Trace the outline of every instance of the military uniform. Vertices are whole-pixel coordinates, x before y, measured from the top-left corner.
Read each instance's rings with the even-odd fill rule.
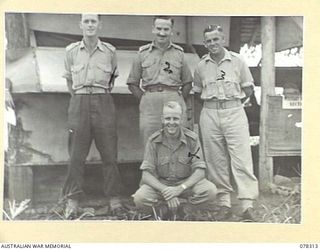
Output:
[[[230,194],[233,190],[230,181],[231,174],[238,189],[238,198],[242,201],[241,204],[243,211],[252,206],[252,201],[258,197],[258,183],[256,178],[253,174],[253,169],[251,151],[249,142],[250,134],[249,136],[248,121],[240,99],[246,96],[241,88],[250,86],[254,86],[252,77],[249,69],[240,55],[236,53],[225,50],[225,57],[218,63],[211,59],[210,54],[203,56],[195,71],[194,78],[194,91],[201,94],[201,98],[204,102],[200,117],[200,125],[203,143],[204,154],[208,167],[208,178],[216,184],[218,189],[218,205],[222,206],[231,207]]]
[[[183,183],[198,168],[205,170],[207,165],[204,162],[201,148],[197,134],[185,128],[181,128],[181,130],[178,147],[173,148],[169,145],[163,130],[160,130],[154,133],[148,140],[145,151],[144,159],[140,169],[143,171],[148,171],[162,183],[168,186],[177,186]],[[181,197],[187,198],[191,204],[198,204],[214,200],[216,193],[216,188],[214,184],[203,178],[202,180],[185,190],[181,195]],[[163,198],[160,193],[148,185],[142,182],[140,187],[134,196],[134,201],[137,207],[141,208],[145,206],[149,207],[152,206]]]
[[[132,84],[141,87],[145,90],[144,94],[141,99],[139,107],[140,113],[140,134],[142,135],[144,144],[145,145],[149,136],[161,128],[161,120],[162,108],[164,104],[169,101],[177,101],[182,106],[183,112],[183,125],[186,126],[187,118],[186,109],[186,105],[182,96],[179,90],[184,84],[193,82],[192,76],[190,70],[187,65],[183,49],[178,45],[171,43],[165,51],[157,48],[153,42],[144,46],[140,47],[138,54],[134,60],[127,82],[128,85]]]
[[[112,97],[110,93],[111,88],[110,83],[111,75],[118,76],[115,49],[112,45],[99,40],[96,47],[91,54],[82,41],[69,45],[66,49],[65,66],[65,72],[63,76],[69,81],[72,81],[72,87],[74,94],[71,98],[68,111],[68,126],[70,133],[70,146],[69,150],[70,156],[70,160],[67,179],[63,188],[63,195],[67,197],[77,199],[82,192],[83,178],[85,161],[90,149],[90,147],[93,139],[100,154],[103,164],[104,187],[103,188],[105,195],[111,196],[119,194],[121,187],[120,175],[116,164],[117,158],[117,142],[116,119],[115,109]]]

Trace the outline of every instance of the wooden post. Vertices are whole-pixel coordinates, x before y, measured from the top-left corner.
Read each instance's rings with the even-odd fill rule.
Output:
[[[229,46],[229,50],[239,53],[241,48],[241,23],[242,17],[231,17],[230,20],[230,33]]]
[[[261,30],[262,52],[262,58],[261,81],[261,102],[260,125],[260,134],[259,157],[259,180],[260,190],[263,191],[267,190],[268,184],[273,182],[273,159],[267,155],[268,136],[266,135],[267,129],[267,123],[273,118],[268,116],[268,104],[267,99],[268,95],[274,95],[275,91],[275,68],[274,64],[275,60],[275,17],[261,17]]]
[[[7,62],[9,61],[13,61],[21,57],[25,53],[25,49],[30,47],[29,30],[27,26],[26,14],[20,13],[5,13],[5,33],[7,41],[6,58]]]
[[[6,36],[8,44],[7,45],[8,49],[12,49],[27,48],[30,46],[29,35],[29,31],[27,27],[25,14],[17,13],[6,13],[5,18],[5,24]]]
[[[7,62],[18,58],[24,53],[25,49],[30,47],[29,30],[27,26],[26,15],[22,13],[5,13],[5,27],[7,43],[6,58]],[[33,199],[33,172],[31,167],[26,167],[12,166],[10,163],[8,167],[9,172],[8,185],[8,195],[9,200],[14,200],[20,202],[26,199]],[[17,73],[19,70],[17,68]]]

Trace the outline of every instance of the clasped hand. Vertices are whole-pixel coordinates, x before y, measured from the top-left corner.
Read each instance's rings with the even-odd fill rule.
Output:
[[[167,201],[175,197],[177,197],[182,193],[183,189],[179,186],[169,186],[171,187],[167,187],[162,190],[161,193],[166,201]]]

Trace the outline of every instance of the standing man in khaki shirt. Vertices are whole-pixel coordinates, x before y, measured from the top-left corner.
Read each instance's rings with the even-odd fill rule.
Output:
[[[67,178],[63,190],[63,195],[67,200],[67,205],[66,209],[69,214],[77,212],[78,202],[83,192],[84,173],[85,161],[90,149],[93,139],[101,156],[104,181],[103,186],[103,191],[106,197],[110,198],[110,203],[113,207],[120,206],[118,196],[122,188],[119,171],[117,167],[117,142],[116,119],[115,108],[113,99],[110,93],[114,80],[118,75],[115,49],[111,44],[100,41],[98,37],[98,32],[102,24],[99,15],[93,14],[81,14],[80,28],[83,32],[83,37],[82,41],[70,44],[66,49],[65,66],[64,78],[65,76],[71,96],[68,112],[68,124],[70,139],[70,160]]]
[[[133,63],[127,82],[129,89],[140,102],[139,108],[140,112],[140,133],[145,144],[150,135],[161,128],[161,120],[162,108],[164,104],[169,101],[177,101],[182,106],[183,112],[183,120],[182,124],[186,127],[187,117],[185,100],[192,87],[192,76],[186,62],[185,55],[181,47],[171,42],[171,38],[173,34],[173,28],[174,22],[173,18],[164,16],[154,17],[152,32],[154,35],[154,42],[141,47]]]
[[[253,93],[253,79],[248,67],[241,56],[239,54],[226,50],[223,46],[225,41],[222,28],[218,25],[211,25],[204,30],[204,43],[209,53],[202,57],[195,71],[194,78],[194,92],[202,95],[201,98],[204,102],[200,117],[200,125],[202,137],[204,154],[208,167],[208,178],[217,185],[218,191],[217,200],[220,207],[219,213],[216,217],[217,220],[225,220],[231,216],[231,201],[230,194],[233,190],[231,183],[231,178],[233,178],[237,189],[243,219],[252,221],[256,220],[253,210],[253,201],[258,197],[258,183],[256,178],[253,173],[253,168],[250,144],[248,139],[250,138],[247,118],[242,104],[241,99],[248,97]]]

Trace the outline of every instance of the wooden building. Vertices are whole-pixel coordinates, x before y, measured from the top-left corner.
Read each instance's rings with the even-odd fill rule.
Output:
[[[5,179],[7,195],[10,199],[21,200],[29,198],[35,203],[57,200],[65,176],[68,159],[68,133],[66,125],[69,96],[65,81],[62,77],[65,48],[70,43],[81,39],[81,31],[78,25],[81,16],[74,14],[6,13],[6,35],[7,39],[6,62],[6,77],[12,84],[11,92],[14,98],[17,123],[10,133],[10,145],[6,158],[8,174]],[[258,118],[256,126],[260,126],[260,154],[259,177],[263,189],[266,183],[270,182],[273,174],[270,158],[279,155],[301,155],[301,129],[293,131],[281,125],[287,113],[275,112],[281,110],[278,97],[266,97],[275,93],[271,89],[287,82],[293,82],[302,90],[302,68],[274,68],[272,54],[277,51],[302,45],[302,17],[240,17],[176,16],[175,21],[173,41],[183,47],[187,53],[187,60],[192,72],[204,52],[202,30],[207,24],[219,24],[225,29],[227,46],[230,50],[237,51],[246,43],[250,45],[262,44],[271,47],[267,52],[262,61],[262,66],[251,68],[256,84],[262,86],[261,108],[253,112],[253,116]],[[101,39],[110,43],[117,47],[118,62],[120,75],[116,80],[113,93],[118,115],[118,163],[129,193],[133,193],[137,187],[140,176],[138,166],[142,159],[143,149],[139,137],[139,116],[138,103],[128,91],[126,83],[132,60],[139,46],[146,44],[152,40],[151,28],[153,16],[121,15],[102,15],[103,28],[100,33]],[[87,185],[89,190],[96,191],[90,184],[99,182],[99,174],[91,174],[99,170],[100,157],[93,143],[88,159]],[[201,107],[190,96],[188,103],[188,117],[190,128],[197,122]],[[273,137],[282,136],[281,151],[274,143],[280,140],[273,140],[268,144],[267,135]],[[276,116],[271,120],[277,120],[276,126],[268,126],[268,118],[271,114]],[[250,120],[251,126],[256,121]]]

